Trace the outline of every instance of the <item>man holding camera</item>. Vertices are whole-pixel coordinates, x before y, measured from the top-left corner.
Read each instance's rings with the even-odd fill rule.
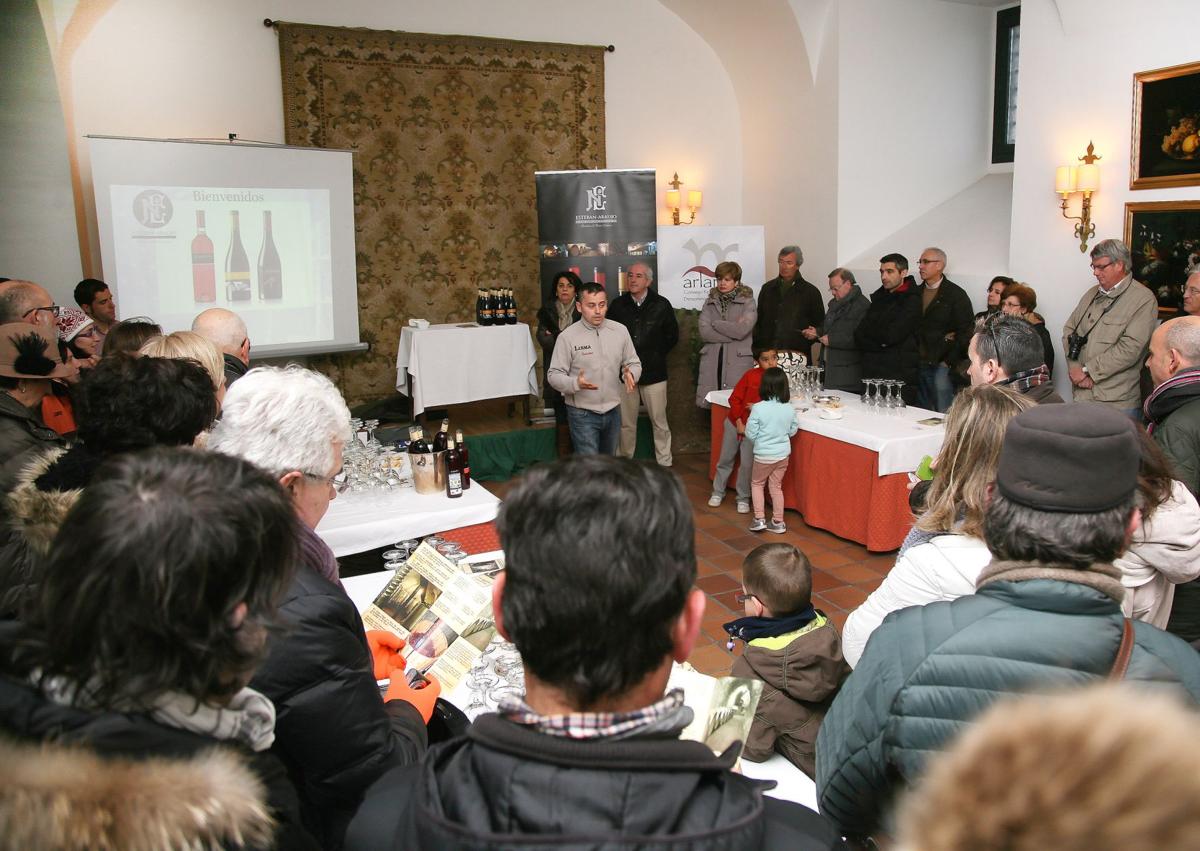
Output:
[[[1064,326],[1063,339],[1074,401],[1094,401],[1108,405],[1140,421],[1140,374],[1157,318],[1157,301],[1149,289],[1132,279],[1130,249],[1120,240],[1108,239],[1097,244],[1091,252],[1091,268],[1098,284],[1086,292]]]

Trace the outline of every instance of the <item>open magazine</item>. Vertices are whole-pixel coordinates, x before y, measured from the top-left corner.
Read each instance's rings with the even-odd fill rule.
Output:
[[[495,574],[504,568],[502,554],[455,564],[440,554],[431,546],[423,543],[389,581],[362,616],[366,628],[392,631],[406,640],[403,653],[409,670],[433,674],[447,693],[454,688],[489,644],[495,632],[491,603],[491,592]]]
[[[673,665],[667,689],[683,688],[685,704],[693,710],[694,719],[682,732],[679,738],[703,742],[718,755],[737,742],[739,755],[748,735],[763,690],[763,682],[755,679],[732,677],[715,678],[698,672],[689,665]]]

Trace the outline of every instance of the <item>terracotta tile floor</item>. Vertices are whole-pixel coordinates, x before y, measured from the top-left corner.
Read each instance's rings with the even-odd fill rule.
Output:
[[[711,508],[706,504],[711,491],[707,454],[675,455],[674,469],[683,481],[693,507],[698,567],[697,585],[709,596],[700,638],[689,660],[701,672],[718,676],[729,673],[735,653],[740,653],[740,643],[733,653],[726,650],[722,624],[743,613],[734,596],[740,592],[740,567],[745,554],[761,543],[787,541],[799,547],[813,563],[814,604],[842,627],[849,612],[855,608],[876,588],[894,561],[894,554],[871,554],[864,546],[806,525],[798,513],[789,510],[784,518],[789,530],[781,535],[747,532],[750,516],[737,514],[735,497],[731,490],[719,508]],[[487,484],[488,489],[503,499],[515,480]]]

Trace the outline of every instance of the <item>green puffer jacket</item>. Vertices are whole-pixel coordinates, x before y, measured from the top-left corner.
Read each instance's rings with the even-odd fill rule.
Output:
[[[866,834],[887,827],[892,798],[920,776],[928,759],[993,702],[1009,694],[1087,684],[1109,675],[1124,631],[1121,610],[1115,599],[1088,585],[1052,579],[1029,579],[1021,581],[991,581],[969,597],[905,609],[889,615],[869,640],[863,656],[826,715],[817,740],[817,792],[821,812],[848,834]],[[1135,644],[1124,680],[1142,683],[1181,684],[1193,703],[1200,701],[1200,654],[1180,640],[1146,623],[1135,622]]]

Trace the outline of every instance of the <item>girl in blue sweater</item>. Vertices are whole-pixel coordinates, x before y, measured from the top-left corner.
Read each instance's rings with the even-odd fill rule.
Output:
[[[783,521],[784,503],[782,484],[791,450],[791,438],[798,429],[795,412],[791,405],[787,377],[782,369],[776,367],[765,370],[760,387],[761,401],[753,405],[746,426],[746,437],[753,442],[754,454],[751,481],[751,494],[754,520],[749,529],[754,532],[767,531],[781,534],[787,530]],[[765,520],[765,500],[764,487],[770,485],[773,517],[769,524]]]

